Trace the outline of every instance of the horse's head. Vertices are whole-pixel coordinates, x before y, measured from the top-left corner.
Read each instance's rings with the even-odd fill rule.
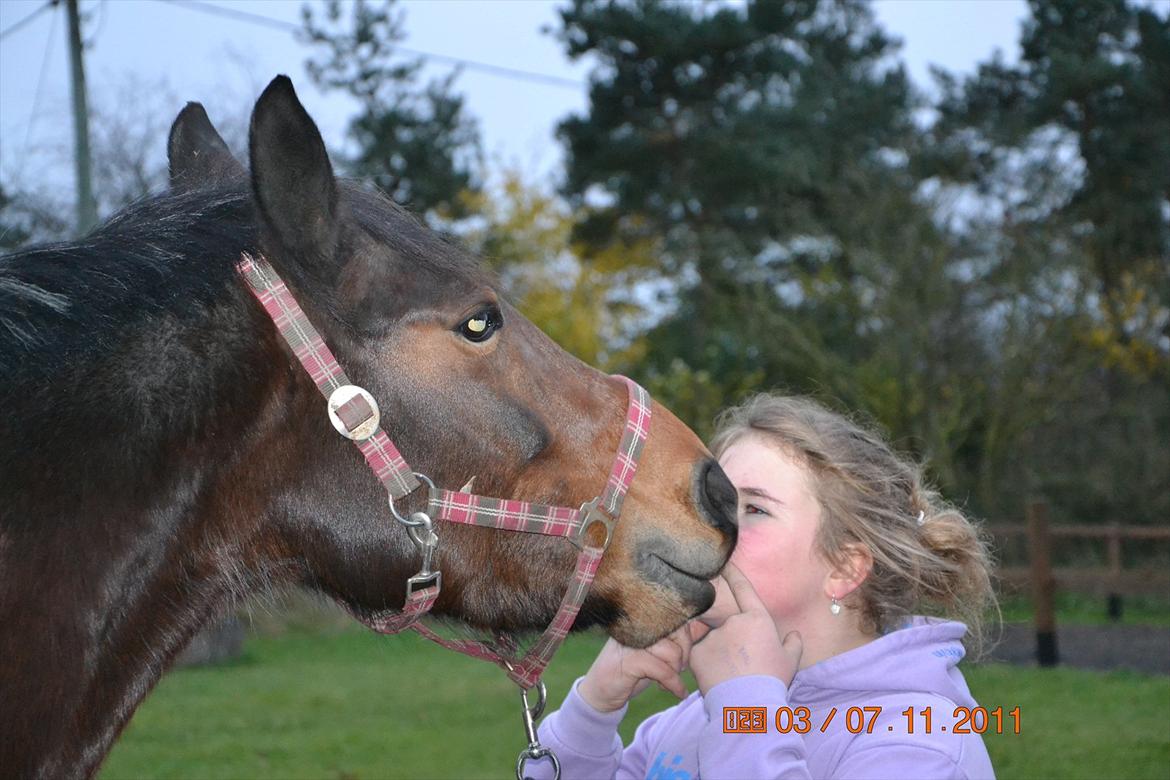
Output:
[[[491,279],[475,262],[377,193],[335,179],[322,139],[286,77],[272,81],[255,106],[250,129],[250,175],[260,248],[290,287],[353,381],[371,391],[381,407],[383,427],[412,466],[442,486],[456,488],[472,480],[479,494],[577,506],[602,492],[623,430],[627,406],[627,387],[567,354],[500,297]],[[402,605],[406,578],[418,568],[417,556],[403,528],[391,520],[384,494],[354,449],[333,431],[317,390],[276,340],[272,324],[253,316],[273,366],[256,366],[257,381],[268,383],[270,402],[251,439],[256,457],[274,465],[257,464],[250,483],[240,478],[229,517],[276,533],[256,533],[256,555],[292,563],[302,581],[344,602],[359,617]],[[626,645],[645,646],[710,605],[714,591],[708,580],[719,571],[735,544],[734,488],[694,434],[661,406],[655,405],[648,442],[609,547],[577,625],[600,624]],[[564,539],[440,523],[438,562],[445,584],[435,610],[482,628],[515,630],[543,628],[555,612],[576,559],[576,548]],[[190,106],[177,119],[170,146],[173,181],[190,186],[202,176],[220,179],[242,172],[199,108]],[[300,432],[289,440],[277,435],[283,428]]]

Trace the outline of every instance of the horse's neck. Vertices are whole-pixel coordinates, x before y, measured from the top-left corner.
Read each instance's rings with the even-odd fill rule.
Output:
[[[247,589],[249,568],[235,532],[260,518],[241,515],[225,519],[228,497],[246,478],[237,461],[253,446],[263,420],[287,415],[288,393],[271,354],[235,355],[240,335],[208,328],[200,337],[210,359],[203,364],[184,365],[150,339],[126,349],[127,355],[156,362],[143,364],[144,372],[176,384],[173,392],[191,396],[166,406],[167,387],[134,374],[135,386],[124,388],[126,428],[109,430],[109,416],[96,432],[75,431],[76,459],[28,445],[29,468],[13,467],[0,476],[17,477],[16,501],[0,511],[0,677],[4,700],[22,705],[0,707],[0,763],[17,774],[67,777],[92,775],[135,708],[198,629],[229,604],[234,591]],[[157,428],[133,436],[153,416]],[[254,351],[272,348],[256,337]],[[59,472],[34,474],[34,468]]]
[[[189,639],[230,597],[225,577],[210,571],[201,576],[189,568],[194,564],[176,544],[180,523],[190,520],[178,503],[167,510],[160,503],[133,517],[114,518],[97,514],[91,517],[112,531],[37,554],[6,559],[5,588],[21,588],[20,603],[4,603],[3,662],[1,672],[5,700],[22,704],[0,708],[0,727],[5,743],[20,754],[6,758],[0,745],[0,763],[14,770],[16,776],[74,777],[91,775],[138,704]],[[176,489],[169,498],[181,501]]]

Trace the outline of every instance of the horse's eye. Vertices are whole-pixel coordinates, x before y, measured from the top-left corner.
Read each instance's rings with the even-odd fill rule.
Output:
[[[462,322],[458,329],[460,334],[468,340],[477,343],[484,342],[497,330],[503,325],[500,311],[494,307],[489,307],[478,312]]]

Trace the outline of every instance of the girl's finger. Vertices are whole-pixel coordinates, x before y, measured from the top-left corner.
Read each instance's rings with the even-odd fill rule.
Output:
[[[790,631],[784,636],[781,647],[793,662],[794,666],[798,667],[803,651],[803,642],[801,634],[797,631]]]
[[[669,681],[659,683],[664,689],[681,699],[685,699],[689,694],[680,676],[676,674]]]
[[[651,655],[643,657],[644,666],[641,672],[642,676],[653,680],[669,691],[677,694],[681,691],[681,697],[685,698],[685,690],[678,673],[673,666]]]
[[[689,661],[689,657],[693,644],[688,626],[685,623],[668,636],[668,639],[679,648],[680,654],[680,671],[685,668]]]
[[[668,639],[664,639],[647,648],[647,652],[659,659],[667,663],[678,672],[683,664],[685,655],[681,647],[675,642]]]
[[[722,573],[741,612],[746,612],[750,610],[767,610],[750,582],[736,566],[729,562],[725,566]]]
[[[688,623],[687,628],[692,645],[697,644],[713,630],[711,626],[696,618]]]

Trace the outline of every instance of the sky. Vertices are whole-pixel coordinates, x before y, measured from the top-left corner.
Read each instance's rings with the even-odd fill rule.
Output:
[[[310,83],[303,64],[310,50],[285,27],[299,23],[301,0],[81,0],[90,104],[123,113],[145,111],[160,115],[158,155],[165,154],[166,126],[187,100],[203,101],[213,121],[242,128],[254,99],[275,74],[288,73],[330,147],[341,147],[353,103],[339,94],[322,94]],[[524,78],[466,65],[456,81],[480,127],[485,151],[496,169],[511,165],[533,178],[552,176],[563,156],[553,134],[557,123],[569,113],[585,111],[589,61],[569,63],[556,39],[541,30],[556,23],[557,2],[550,0],[403,0],[407,48],[533,74]],[[48,9],[0,39],[0,182],[46,181],[72,187],[72,128],[64,11]],[[998,48],[1009,62],[1017,59],[1019,28],[1027,12],[1023,0],[877,0],[873,5],[880,24],[903,41],[902,56],[914,81],[926,87],[930,65],[968,74]],[[0,35],[44,5],[44,0],[0,0]],[[207,13],[206,6],[227,8],[276,20],[273,25]],[[438,76],[451,70],[452,64],[430,60],[426,72]]]

